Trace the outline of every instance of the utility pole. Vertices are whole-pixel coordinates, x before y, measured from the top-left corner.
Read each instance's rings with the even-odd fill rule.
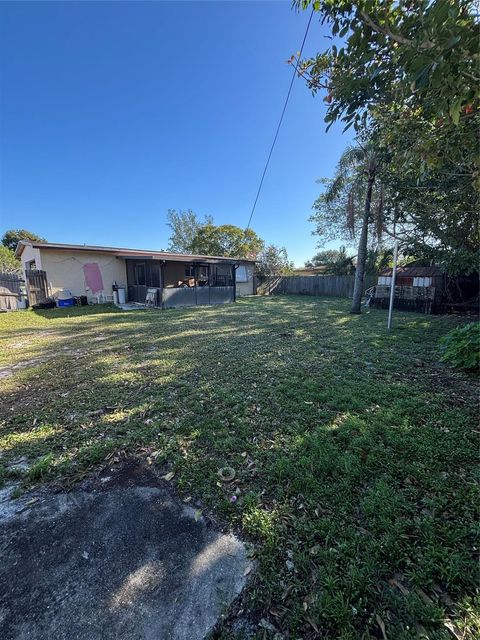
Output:
[[[392,326],[392,319],[394,302],[396,273],[398,256],[398,239],[395,238],[394,248],[393,263],[391,284],[389,305],[388,320],[388,330],[391,330]],[[395,236],[395,229],[394,234]]]

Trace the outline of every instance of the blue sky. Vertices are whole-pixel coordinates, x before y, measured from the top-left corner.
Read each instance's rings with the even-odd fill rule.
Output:
[[[245,227],[291,77],[286,60],[299,48],[309,15],[292,11],[290,0],[283,2],[32,2],[0,2],[1,113],[0,128],[0,233],[9,228],[28,228],[52,241],[159,249],[167,247],[169,232],[166,222],[167,208],[192,209],[200,215],[211,214],[217,224],[230,223]],[[291,258],[300,265],[314,253],[316,242],[308,218],[320,188],[315,179],[331,175],[339,156],[351,137],[338,127],[325,133],[323,96],[313,97],[303,83],[297,79],[251,226],[268,242],[286,246]],[[304,53],[308,55],[327,46],[327,31],[314,17]]]

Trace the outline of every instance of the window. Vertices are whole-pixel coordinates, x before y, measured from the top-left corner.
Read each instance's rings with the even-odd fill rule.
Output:
[[[25,263],[25,266],[26,270],[36,270],[36,263],[35,259],[34,259]]]
[[[195,266],[193,265],[186,265],[185,270],[185,276],[186,278],[195,277]]]
[[[423,287],[427,287],[431,286],[431,278],[429,277],[414,277],[413,282],[413,286]]]
[[[218,265],[214,268],[215,270],[213,284],[213,286],[233,286],[233,279],[232,266],[228,265]]]
[[[248,274],[246,266],[239,266],[236,270],[236,282],[248,282]]]

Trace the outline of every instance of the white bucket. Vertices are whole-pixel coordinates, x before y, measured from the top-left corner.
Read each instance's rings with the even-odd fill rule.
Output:
[[[60,289],[57,294],[57,299],[59,300],[63,300],[70,299],[73,297],[71,291],[67,289]]]
[[[125,288],[118,287],[118,304],[125,304],[126,300],[126,293]]]

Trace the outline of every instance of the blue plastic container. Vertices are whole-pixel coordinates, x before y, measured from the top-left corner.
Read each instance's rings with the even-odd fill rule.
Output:
[[[60,299],[57,301],[58,307],[69,307],[74,306],[75,302],[74,298],[70,298],[66,299]]]

